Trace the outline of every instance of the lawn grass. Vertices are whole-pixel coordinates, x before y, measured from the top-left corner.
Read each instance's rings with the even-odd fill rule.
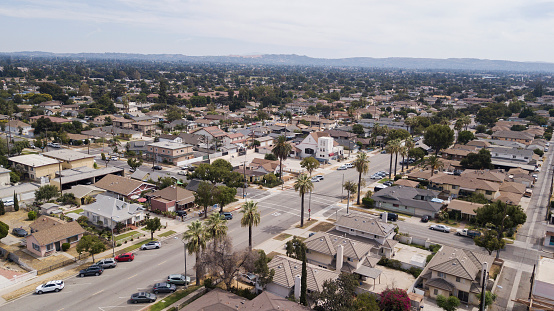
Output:
[[[199,288],[199,286],[189,286],[188,288],[179,290],[174,293],[167,296],[157,302],[149,307],[147,310],[152,311],[158,311],[162,310],[176,302],[185,297]]]
[[[391,180],[387,178],[384,178],[380,180],[377,182],[383,184],[385,182]]]
[[[131,231],[115,236],[115,241],[119,241],[120,240],[134,235],[138,233],[139,232],[134,231]]]
[[[319,222],[319,223],[312,227],[309,231],[318,232],[325,232],[329,230],[335,226],[333,223],[325,222]]]
[[[70,213],[74,213],[78,214],[84,211],[83,210],[82,208],[68,212]]]
[[[315,219],[311,219],[311,220],[304,222],[304,226],[301,227],[300,224],[295,227],[298,228],[304,229],[312,225],[318,221]]]
[[[158,237],[165,237],[175,234],[176,232],[172,230],[169,230],[169,231],[159,234]]]
[[[270,260],[274,258],[274,257],[278,255],[282,255],[282,254],[278,252],[273,251],[269,253],[269,255],[268,253],[266,257],[270,259]]]
[[[147,239],[136,243],[123,249],[117,252],[120,253],[120,254],[130,252],[139,248],[140,248],[141,245],[156,240],[151,239]]]
[[[283,241],[287,239],[292,236],[290,234],[282,233],[278,235],[273,238],[274,239],[281,241]]]

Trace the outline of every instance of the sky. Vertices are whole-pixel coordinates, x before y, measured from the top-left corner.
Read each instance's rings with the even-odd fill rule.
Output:
[[[295,54],[321,58],[376,57],[471,58],[505,60],[554,62],[554,1],[516,0],[341,0],[337,1],[319,0],[73,0],[0,0],[1,52],[28,51],[41,51],[62,53],[103,52],[154,54],[181,54],[195,56],[277,54]]]

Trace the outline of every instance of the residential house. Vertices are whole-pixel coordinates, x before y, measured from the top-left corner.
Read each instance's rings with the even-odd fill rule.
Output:
[[[367,215],[349,214],[347,215],[341,216],[335,224],[335,230],[341,234],[346,233],[352,236],[356,236],[366,238],[369,243],[376,243],[376,245],[386,245],[388,240],[392,240],[395,234],[394,229],[395,225],[384,222],[377,218]]]
[[[260,158],[254,158],[250,163],[248,167],[247,168],[254,171],[263,173],[264,175],[267,174],[272,173],[276,174],[280,172],[279,165],[279,161],[277,160],[274,161]],[[283,165],[283,170],[285,170],[285,165]]]
[[[235,133],[228,133],[228,135],[224,137],[223,136],[223,141],[224,145],[237,144],[245,144],[247,139],[247,137],[241,133],[239,132]]]
[[[62,250],[62,244],[66,243],[70,243],[71,246],[77,243],[82,237],[85,232],[85,230],[75,221],[67,223],[58,219],[46,216],[39,216],[30,226],[31,230],[31,234],[26,237],[26,247],[29,252],[42,257],[52,254],[54,252]]]
[[[502,140],[509,141],[513,141],[521,143],[526,145],[530,144],[533,140],[534,139],[534,135],[525,132],[517,131],[513,131],[509,130],[511,131],[500,131],[496,132],[491,135],[492,139]]]
[[[56,172],[58,172],[60,168],[60,161],[55,159],[36,154],[30,154],[26,155],[11,157],[7,160],[17,167],[19,166],[21,168],[19,170],[23,172],[23,177],[39,181],[42,179],[45,183],[46,182],[55,177]]]
[[[149,197],[152,210],[167,211],[173,212],[178,210],[182,210],[194,207],[194,202],[195,198],[193,192],[177,186],[170,186],[158,191],[152,192],[146,196]]]
[[[186,145],[181,143],[165,141],[166,142],[162,141],[149,144],[146,153],[147,158],[153,159],[157,162],[169,163],[178,166],[185,164],[186,160],[193,159],[193,149],[192,145]],[[180,139],[179,137],[176,138]]]
[[[436,299],[438,295],[457,297],[462,303],[474,305],[479,305],[479,296],[481,292],[481,272],[483,263],[486,262],[491,266],[494,261],[494,257],[486,254],[462,249],[458,249],[448,246],[443,246],[435,255],[427,265],[416,282],[416,287],[422,288],[425,292],[426,296]]]
[[[15,133],[26,136],[33,136],[34,132],[32,126],[24,122],[17,120],[11,120],[6,123],[5,133],[6,132],[11,132],[12,134]]]
[[[132,129],[136,131],[142,132],[144,134],[148,134],[155,130],[156,129],[156,125],[153,123],[149,121],[139,121],[141,122],[136,122],[132,123]]]
[[[51,151],[42,153],[43,156],[53,159],[58,160],[61,164],[62,169],[72,169],[82,167],[94,168],[94,158],[95,156],[74,151],[70,149],[59,149]]]
[[[139,197],[142,192],[153,190],[157,187],[152,184],[133,179],[127,178],[121,176],[109,174],[97,182],[96,182],[95,186],[102,189],[106,190],[108,194],[119,199],[134,199]]]
[[[503,183],[506,177],[506,175],[503,171],[489,170],[488,169],[484,170],[480,170],[466,169],[461,174],[461,176],[468,178],[477,178],[477,179],[489,181],[499,183]]]
[[[80,204],[84,204],[86,202],[84,201],[87,196],[90,197],[95,197],[100,194],[102,194],[106,192],[106,190],[97,187],[92,185],[76,185],[71,188],[71,189],[63,191],[66,193],[72,193],[75,197],[77,199],[80,201]]]
[[[0,187],[4,186],[9,185],[11,184],[10,177],[11,170],[5,168],[1,168],[0,166]]]
[[[201,135],[207,138],[208,141],[221,140],[228,134],[216,126],[209,126],[211,127],[206,127],[200,128],[191,133],[198,135]]]
[[[533,150],[514,148],[493,147],[489,149],[491,153],[491,158],[494,159],[514,161],[517,161],[525,163],[529,163],[534,160],[533,157],[534,153]]]
[[[452,198],[456,198],[460,196],[468,196],[474,193],[483,194],[486,199],[493,200],[499,196],[499,192],[500,184],[495,182],[488,181],[475,178],[438,173],[431,177],[429,187],[431,189],[448,192]]]
[[[460,213],[460,215],[461,219],[465,219],[468,220],[476,216],[476,214],[475,210],[476,210],[484,205],[483,204],[475,203],[456,199],[452,199],[448,205],[447,209],[452,211],[456,211]]]
[[[274,270],[275,272],[272,282],[266,285],[266,291],[282,297],[289,297],[293,293],[295,297],[299,297],[300,288],[300,277],[302,273],[302,262],[298,260],[281,255],[276,255],[268,264],[268,268]],[[340,274],[308,263],[306,268],[307,272],[307,289],[308,293],[315,292],[322,292],[324,282],[330,280],[336,280]]]
[[[72,120],[56,117],[41,115],[37,116],[35,116],[28,118],[34,122],[38,120],[38,119],[43,118],[50,119],[51,122],[56,123],[62,124],[64,123],[68,123],[72,122]]]
[[[429,215],[433,217],[440,211],[443,206],[443,201],[437,198],[437,193],[430,190],[408,187],[398,185],[383,189],[373,194],[372,198],[375,202],[376,206],[382,209],[394,212],[399,212],[405,214],[417,216]]]
[[[80,206],[83,210],[83,215],[87,217],[90,222],[112,229],[116,227],[118,222],[126,226],[133,225],[140,221],[144,220],[146,216],[146,210],[139,204],[128,203],[113,197],[105,195],[98,195],[95,202],[91,204]]]
[[[337,143],[328,133],[322,132],[312,132],[298,144],[294,146],[291,155],[297,157],[304,158],[312,156],[321,161],[329,162],[329,160],[338,158],[343,156],[344,148]]]

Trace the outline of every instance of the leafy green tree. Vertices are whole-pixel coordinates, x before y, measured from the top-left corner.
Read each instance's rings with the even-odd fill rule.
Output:
[[[135,171],[143,164],[143,161],[135,158],[129,158],[127,161],[127,163],[132,170]]]
[[[475,118],[476,121],[484,125],[488,126],[492,126],[496,123],[498,116],[497,112],[492,108],[488,107],[484,107],[479,110]]]
[[[533,152],[541,157],[545,154],[544,153],[541,149],[537,148],[533,150]]]
[[[432,147],[435,151],[435,155],[437,155],[441,149],[445,149],[449,147],[453,143],[454,139],[454,132],[448,125],[434,124],[429,126],[426,131],[424,135],[424,143],[427,145]]]
[[[235,197],[237,192],[236,188],[225,186],[221,185],[223,186],[217,186],[214,190],[213,201],[219,205],[220,209],[220,213],[224,212],[223,211],[224,206],[235,201]]]
[[[504,248],[506,244],[504,238],[499,238],[499,233],[495,230],[492,229],[488,230],[482,235],[474,238],[475,245],[485,248],[488,252],[491,256],[493,251],[497,251]]]
[[[301,222],[300,227],[304,227],[304,198],[305,194],[310,192],[313,190],[314,186],[309,176],[305,174],[302,174],[298,176],[296,182],[295,180],[294,187],[295,191],[298,191],[300,196],[301,196]]]
[[[481,124],[480,124],[476,126],[476,133],[485,133],[487,131],[487,127],[485,125]]]
[[[183,110],[174,105],[169,107],[168,108],[165,115],[168,122],[173,122],[173,121],[182,119],[183,115]]]
[[[411,158],[414,158],[416,161],[424,158],[426,153],[425,152],[421,147],[417,147],[417,148],[410,149],[408,152],[408,156]]]
[[[206,248],[206,244],[209,238],[205,228],[199,220],[196,220],[189,224],[186,231],[183,235],[183,239],[185,242],[186,248],[189,253],[194,253],[196,256],[196,262],[200,263],[201,252]],[[200,267],[196,267],[196,285],[199,286],[201,278],[201,271]]]
[[[489,249],[496,250],[497,254],[496,256],[498,259],[500,249],[504,248],[503,238],[505,233],[509,230],[514,230],[517,226],[525,223],[527,216],[520,206],[509,205],[501,201],[495,201],[495,202],[488,204],[475,210],[476,214],[475,219],[478,224],[482,226],[487,225],[495,229],[490,229],[481,237],[475,239],[477,245],[490,245]],[[496,240],[491,238],[496,237]]]
[[[356,304],[354,298],[356,295],[356,289],[358,285],[358,282],[356,278],[353,274],[341,273],[336,280],[328,280],[324,282],[321,292],[312,292],[312,298],[315,303],[317,310],[334,311],[358,310],[354,308]],[[365,308],[360,310],[366,310]]]
[[[19,211],[19,206],[18,197],[16,193],[15,192],[14,190],[14,211]]]
[[[442,295],[438,295],[436,300],[438,306],[446,311],[455,311],[459,305],[460,301],[457,297],[453,296],[449,296],[448,298]]]
[[[272,150],[272,152],[279,160],[280,178],[282,182],[283,180],[282,167],[282,161],[287,159],[290,154],[292,150],[292,146],[286,141],[286,137],[282,135],[278,138],[277,142]]]
[[[318,160],[311,156],[311,157],[304,158],[300,163],[300,166],[308,171],[308,172],[311,178],[311,176],[313,171],[317,169],[320,165],[320,163]]]
[[[265,160],[276,161],[278,160],[276,156],[275,155],[271,153],[268,153],[264,155],[264,158]]]
[[[299,237],[295,236],[290,240],[286,242],[286,255],[289,257],[299,260],[301,260],[303,255],[303,249],[305,248],[305,244],[303,242]]]
[[[213,203],[213,192],[214,186],[209,183],[203,181],[203,182],[200,183],[196,193],[194,193],[195,199],[195,204],[204,208],[204,216],[206,219],[207,215],[207,207],[212,205]]]
[[[258,257],[254,264],[254,272],[258,277],[257,282],[263,289],[268,284],[272,282],[275,273],[274,269],[269,270],[268,263],[271,260],[267,256],[263,250],[258,250]]]
[[[163,177],[159,178],[157,184],[159,189],[162,189],[175,185],[177,181],[176,179],[168,176],[169,177]]]
[[[261,218],[260,211],[259,213],[257,204],[253,201],[246,201],[242,206],[240,213],[244,214],[241,219],[241,227],[248,227],[249,231],[249,250],[251,251],[253,246],[252,239],[252,226],[258,226],[260,222]]]
[[[491,155],[489,150],[483,148],[477,153],[469,153],[465,158],[460,161],[460,163],[464,168],[469,169],[476,169],[480,170],[485,169],[492,169],[495,167],[492,163]]]
[[[89,253],[92,257],[93,262],[95,261],[94,256],[94,255],[102,252],[106,250],[106,245],[102,242],[98,236],[90,235],[84,235],[81,239],[76,245],[76,249],[79,254],[85,252]]]
[[[370,164],[369,158],[365,152],[359,152],[356,158],[353,163],[354,167],[358,173],[359,174],[358,185],[358,190],[357,203],[359,206],[360,202],[360,197],[362,181],[362,176],[363,174],[367,174],[369,170],[369,162]]]
[[[352,127],[352,133],[353,133],[359,136],[365,134],[363,126],[360,124],[354,124]]]
[[[442,161],[436,156],[430,156],[425,162],[424,168],[430,168],[431,170],[431,176],[433,176],[435,170],[437,170],[443,168],[444,165]]]
[[[358,188],[356,183],[352,181],[346,181],[343,186],[344,189],[347,190],[348,195],[347,196],[347,214],[349,210],[350,196],[351,194],[355,194],[357,192],[357,188]]]
[[[8,235],[9,231],[9,226],[3,222],[0,221],[0,239],[2,239]]]
[[[37,202],[47,201],[59,195],[59,192],[57,187],[53,185],[44,185],[35,191],[35,198]]]
[[[145,229],[151,233],[151,240],[153,240],[153,236],[154,232],[162,228],[160,218],[156,217],[152,218],[148,217],[147,218],[145,221]]]
[[[37,212],[35,211],[29,211],[28,214],[28,219],[31,220],[35,220],[37,217]],[[3,203],[0,203],[0,205],[2,208],[3,210]]]
[[[496,302],[497,295],[488,291],[486,291],[485,294],[485,310],[494,303],[495,300]],[[479,294],[479,305],[483,304],[482,303],[482,296],[483,295]]]
[[[20,181],[20,177],[18,173],[12,171],[11,173],[10,171],[10,182],[12,183],[16,183]]]
[[[462,131],[458,133],[458,142],[465,145],[466,144],[470,141],[475,139],[475,138],[474,134],[470,131]]]
[[[375,295],[365,292],[364,293],[357,295],[355,301],[354,300],[354,305],[352,310],[357,311],[380,311],[380,308]]]

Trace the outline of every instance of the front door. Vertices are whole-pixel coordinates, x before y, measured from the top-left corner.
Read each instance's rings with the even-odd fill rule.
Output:
[[[59,241],[57,242],[55,242],[55,247],[56,251],[60,251],[61,250],[61,246]]]
[[[462,302],[467,303],[468,301],[468,292],[466,292],[458,290],[458,299]]]

